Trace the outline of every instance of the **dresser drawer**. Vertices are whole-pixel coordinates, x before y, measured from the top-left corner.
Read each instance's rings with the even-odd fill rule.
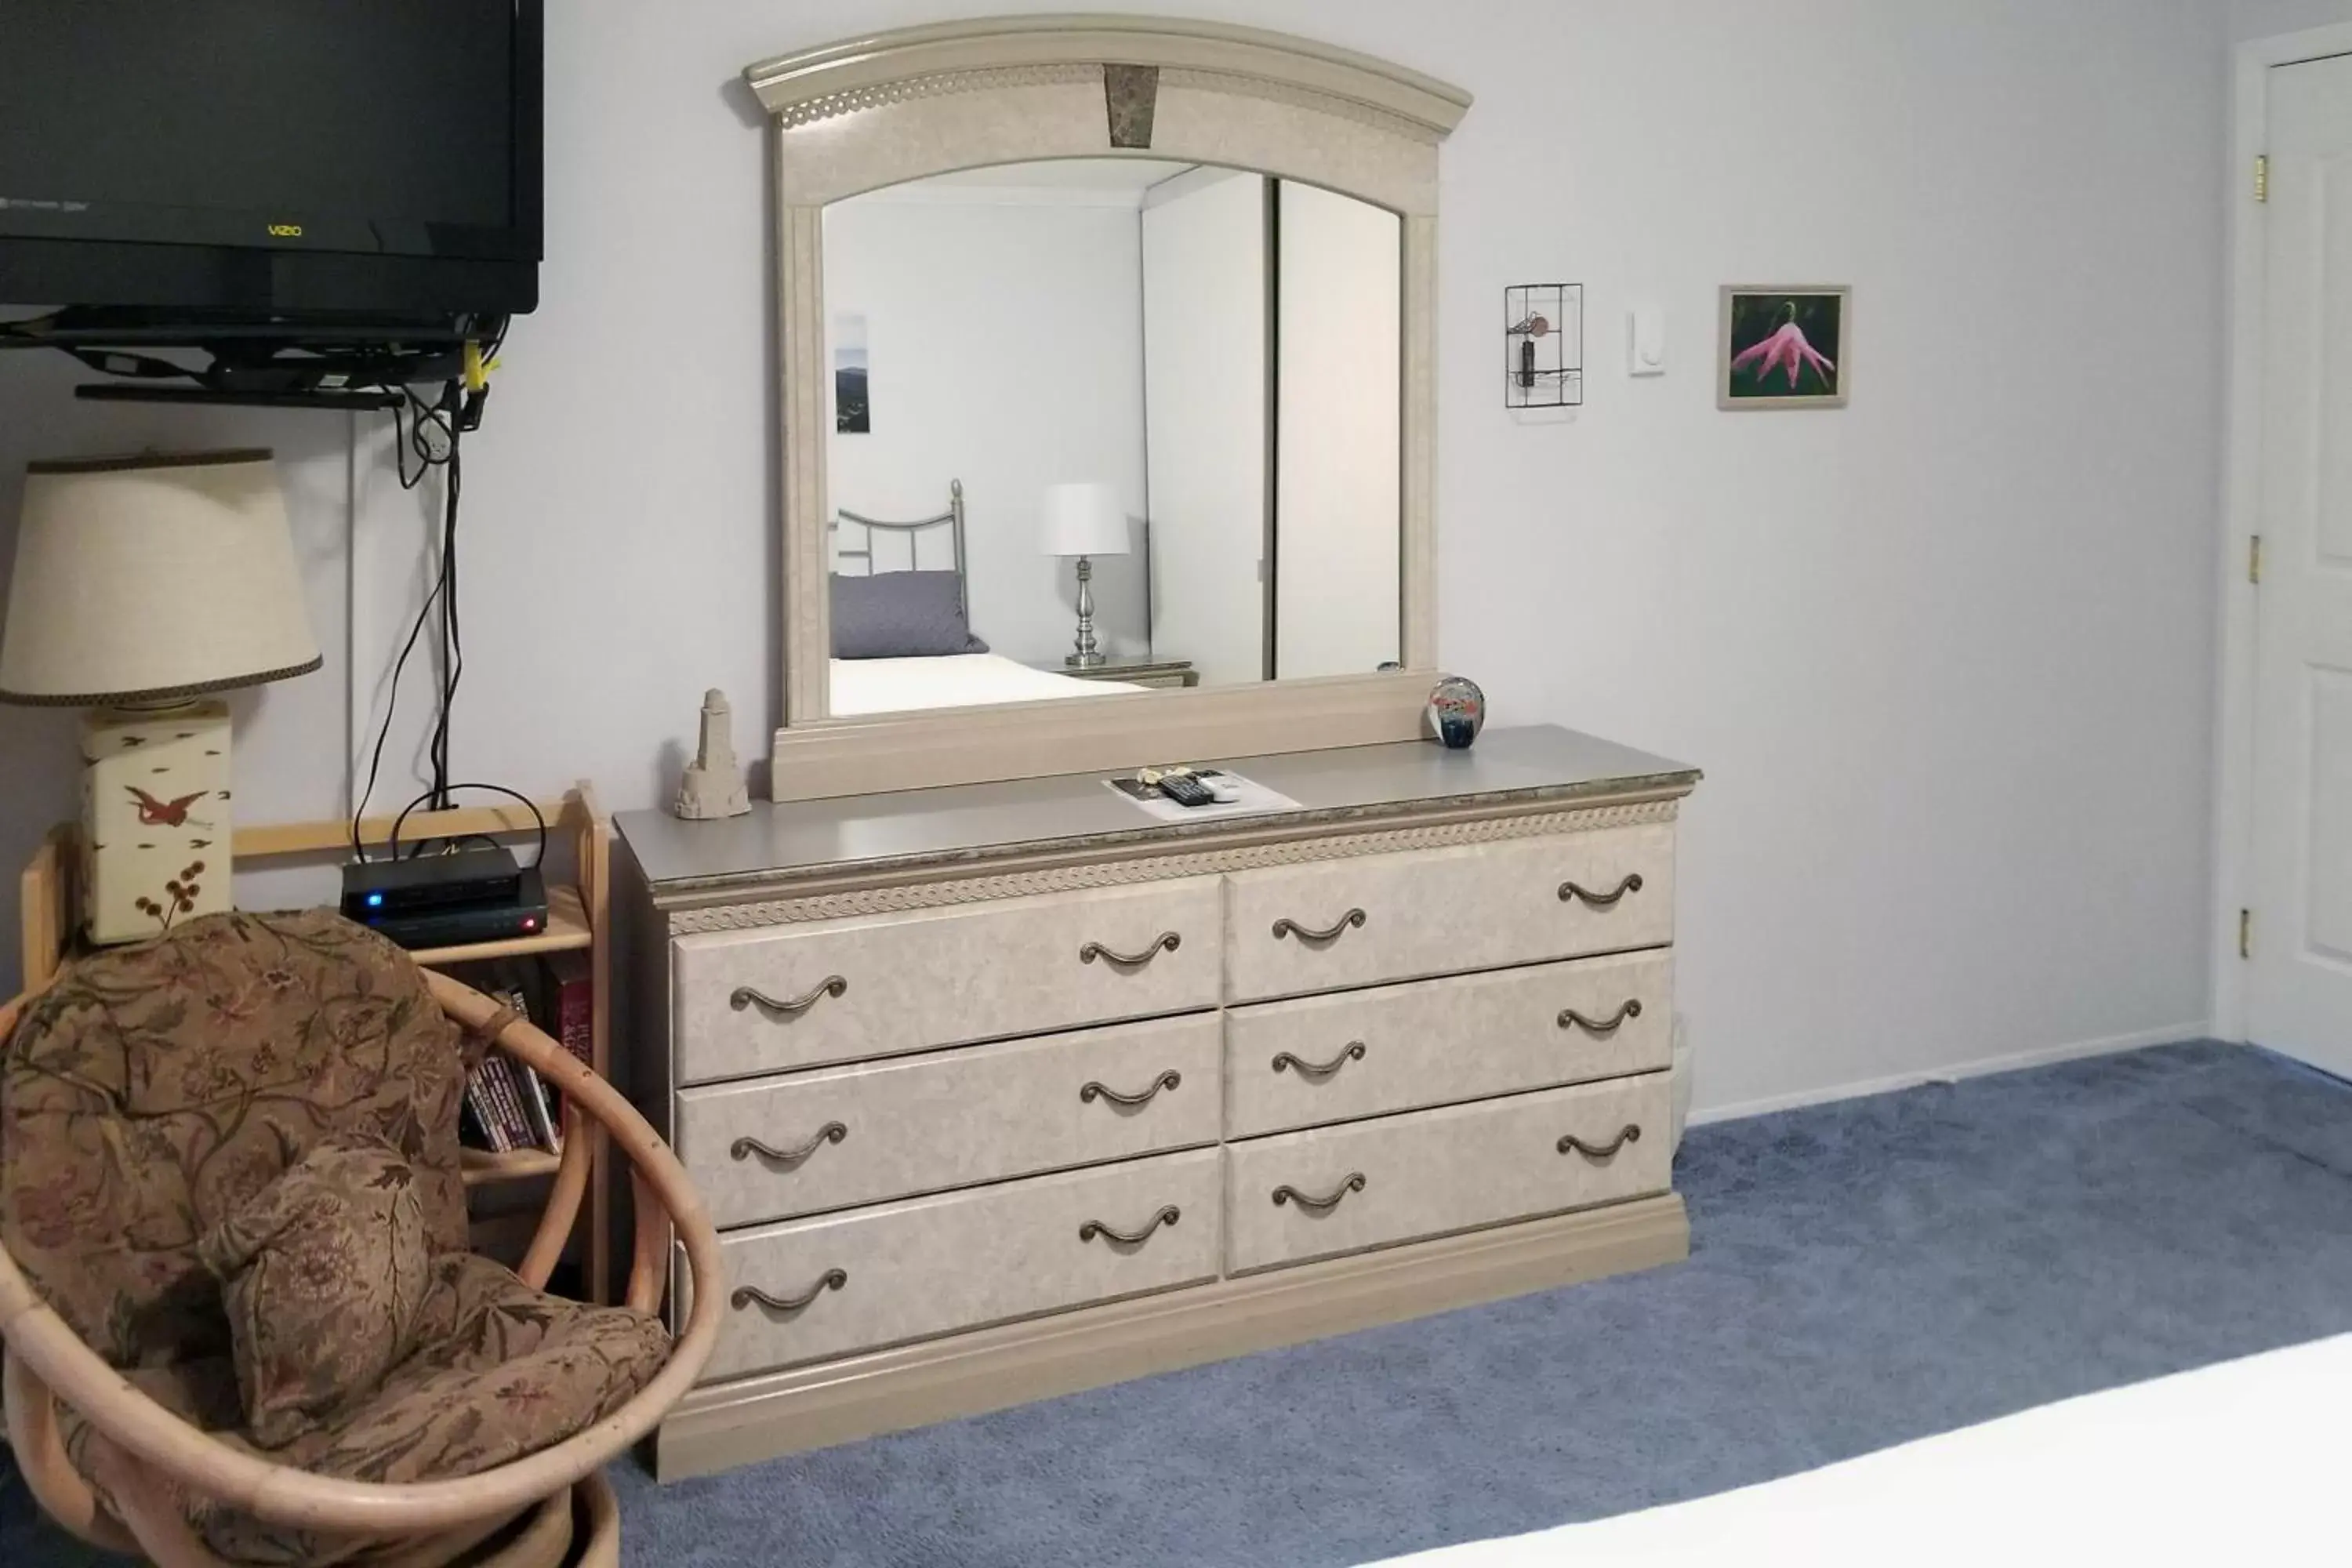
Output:
[[[1227,1136],[1238,1137],[1664,1068],[1671,1060],[1672,965],[1667,952],[1656,950],[1234,1008],[1226,1016]]]
[[[1673,828],[1664,824],[1560,835],[1454,849],[1374,856],[1237,873],[1227,877],[1226,998],[1246,1001],[1663,944],[1672,940]]]
[[[1230,1272],[1240,1273],[1663,1192],[1670,1185],[1670,1079],[1660,1073],[1288,1134],[1230,1145],[1227,1150],[1227,1259]]]
[[[1220,889],[1214,878],[1197,879],[746,931],[688,935],[672,942],[673,1046],[677,1082],[693,1083],[915,1051],[941,1046],[1213,1006],[1218,1002]]]
[[[674,1146],[723,1228],[1218,1142],[1221,1131],[1221,1017],[1202,1014],[828,1070],[688,1089],[677,1095]]]
[[[703,1381],[713,1381],[1213,1279],[1220,1258],[1219,1152],[1208,1149],[1006,1184],[740,1233],[722,1238],[731,1301]]]

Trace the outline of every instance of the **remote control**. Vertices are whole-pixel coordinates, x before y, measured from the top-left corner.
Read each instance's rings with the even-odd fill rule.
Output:
[[[1190,774],[1170,774],[1161,776],[1158,786],[1162,795],[1187,807],[1196,807],[1211,804],[1215,797],[1210,788]]]

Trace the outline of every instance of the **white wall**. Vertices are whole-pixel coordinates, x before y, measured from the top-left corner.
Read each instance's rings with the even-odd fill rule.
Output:
[[[1682,844],[1679,980],[1702,1055],[1701,1109],[2187,1025],[2203,1016],[2225,26],[2219,0],[1491,0],[1474,8],[1398,0],[1197,0],[1185,10],[1318,36],[1458,81],[1479,100],[1444,153],[1439,349],[1442,657],[1487,686],[1498,724],[1557,720],[1704,764]],[[538,788],[588,773],[621,805],[655,800],[712,683],[735,697],[747,753],[777,708],[766,146],[735,71],[772,52],[971,8],[905,0],[709,0],[691,8],[581,0],[550,17],[550,253],[541,312],[520,325],[468,473],[469,687],[455,742],[464,772]],[[303,535],[322,618],[334,612],[339,421],[124,413],[67,405],[63,368],[0,357],[0,517],[11,516],[22,458],[170,439],[299,442]],[[1717,414],[1707,374],[1717,285],[1772,279],[1853,283],[1854,405],[1840,414]],[[1493,354],[1503,287],[1562,278],[1586,283],[1592,373],[1575,422],[1522,425],[1501,408]],[[339,689],[328,674],[263,698],[246,727],[242,804],[256,815],[333,814],[343,802]],[[69,721],[0,713],[0,865],[14,866],[71,801]],[[398,623],[424,520],[374,479],[362,489],[357,645],[373,668]],[[1637,301],[1668,312],[1672,374],[1628,383],[1607,352]],[[1097,7],[1163,11],[1178,0],[1097,0]]]
[[[1279,185],[1276,578],[1276,668],[1282,679],[1369,672],[1401,657],[1400,427],[1402,225],[1394,213],[1313,186],[1286,181]]]
[[[2352,0],[2227,0],[2230,36],[2241,41],[2283,35],[2310,28],[2352,21]]]
[[[1039,509],[1048,485],[1094,479],[1117,485],[1132,519],[1145,515],[1140,238],[1134,196],[1083,205],[1084,193],[1051,190],[1047,203],[1011,191],[923,186],[914,192],[884,192],[830,208],[824,228],[827,312],[864,314],[868,338],[872,432],[830,437],[827,481],[833,506],[895,521],[945,511],[950,479],[965,485],[970,623],[998,655],[1032,661],[1059,658],[1072,649],[1076,622],[1074,567],[1039,550]],[[1097,636],[1108,652],[1142,653],[1149,643],[1140,554],[1097,562],[1094,583]],[[884,570],[904,566],[903,542],[877,533],[877,562]],[[948,562],[944,531],[924,538],[924,566]]]

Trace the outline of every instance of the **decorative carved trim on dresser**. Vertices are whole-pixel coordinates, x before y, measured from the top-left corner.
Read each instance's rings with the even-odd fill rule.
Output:
[[[1101,66],[1066,63],[941,71],[856,89],[839,90],[792,103],[775,111],[780,129],[790,130],[863,110],[940,95],[1025,87],[1085,84],[1101,79]]]
[[[656,1437],[663,1479],[1684,1257],[1688,1227],[1671,1184],[1668,1120],[1675,810],[1698,776],[1685,766],[1548,727],[1492,731],[1468,753],[1416,742],[1219,762],[1301,804],[1268,816],[1166,825],[1087,774],[775,805],[709,824],[635,813],[619,820],[634,929],[635,1090],[710,1196],[731,1265],[730,1324],[704,1381]]]
[[[1199,20],[1114,15],[1037,16],[953,21],[902,29],[763,60],[746,68],[744,76],[767,109],[789,126],[841,112],[844,100],[896,101],[894,92],[965,90],[975,85],[1101,82],[1105,60],[1157,64],[1163,86],[1189,84],[1352,116],[1390,128],[1399,136],[1433,144],[1457,124],[1469,105],[1466,93],[1375,58],[1282,34]]]
[[[1565,812],[1541,812],[1516,816],[1465,817],[1379,832],[1264,840],[1184,854],[1073,861],[984,876],[887,884],[801,897],[681,908],[669,921],[676,933],[734,930],[1118,886],[1386,853],[1444,847],[1675,821],[1675,803],[1665,799]]]

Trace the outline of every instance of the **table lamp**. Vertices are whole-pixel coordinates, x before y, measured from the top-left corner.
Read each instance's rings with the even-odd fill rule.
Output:
[[[102,944],[154,935],[188,917],[231,908],[230,718],[215,693],[310,672],[322,663],[308,618],[281,491],[268,451],[32,463],[28,468],[5,629],[0,627],[0,702],[91,708],[84,721],[81,905],[87,936]]]
[[[1064,662],[1073,668],[1097,668],[1108,662],[1097,647],[1094,630],[1091,589],[1091,556],[1124,555],[1130,552],[1129,523],[1115,486],[1104,483],[1082,482],[1051,485],[1045,492],[1042,522],[1042,548],[1050,555],[1076,558],[1077,622],[1075,650]]]

